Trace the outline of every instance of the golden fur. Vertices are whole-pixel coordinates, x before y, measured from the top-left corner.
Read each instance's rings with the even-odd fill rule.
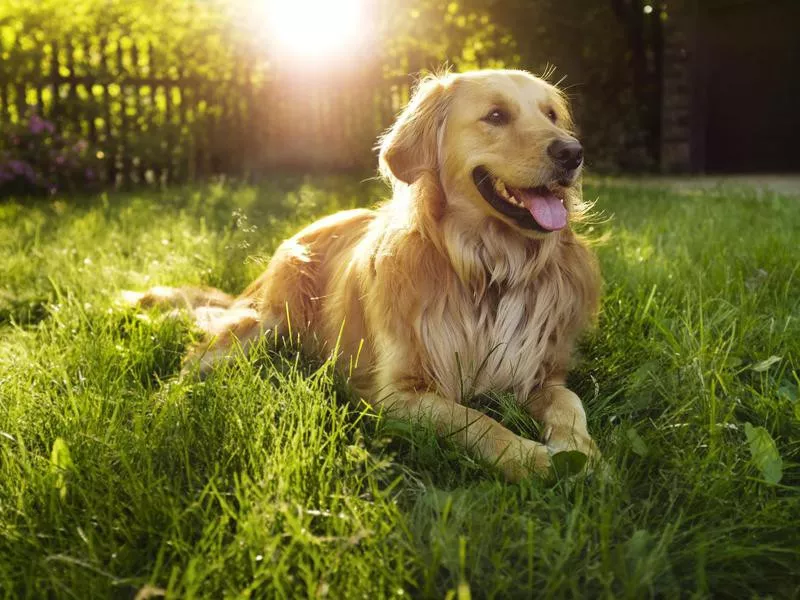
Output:
[[[579,169],[556,185],[547,147],[555,139],[572,139],[566,102],[556,88],[525,72],[508,70],[429,77],[420,83],[410,103],[380,143],[380,169],[392,185],[393,197],[377,210],[352,210],[329,216],[307,227],[279,247],[263,275],[235,299],[215,290],[157,288],[137,297],[143,305],[168,305],[190,308],[209,338],[187,357],[187,365],[206,371],[230,354],[232,342],[245,346],[264,333],[286,335],[289,327],[307,341],[315,340],[312,351],[328,354],[337,347],[340,364],[352,373],[352,386],[373,405],[404,418],[428,417],[442,435],[451,435],[472,452],[499,465],[511,480],[549,468],[552,453],[572,448],[596,457],[581,401],[564,384],[576,336],[592,321],[598,306],[600,280],[595,257],[569,227],[548,233],[522,228],[486,203],[471,176],[478,164],[509,184],[524,187],[551,185],[558,187],[572,223],[582,215]],[[544,427],[544,444],[519,437],[487,416],[461,404],[463,392],[510,391]],[[499,126],[485,122],[484,114],[498,106],[509,121]]]

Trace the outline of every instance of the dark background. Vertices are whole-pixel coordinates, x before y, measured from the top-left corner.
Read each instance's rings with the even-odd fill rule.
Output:
[[[800,170],[800,153],[797,136],[800,131],[800,29],[800,1],[758,2],[718,3],[698,16],[698,71],[695,79],[698,95],[697,119],[694,134],[698,138],[692,167],[711,172],[784,172]]]

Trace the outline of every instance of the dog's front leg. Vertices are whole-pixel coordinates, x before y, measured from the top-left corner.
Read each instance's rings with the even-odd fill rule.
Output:
[[[470,452],[498,466],[510,481],[517,481],[533,473],[546,474],[550,466],[549,452],[544,445],[518,436],[488,416],[478,411],[464,406],[433,393],[420,393],[413,391],[395,391],[380,402],[391,416],[410,420],[425,419],[431,422],[440,436],[450,437]]]
[[[594,441],[588,433],[586,415],[580,398],[573,392],[567,388],[562,380],[548,382],[528,398],[524,405],[528,413],[543,426],[543,441],[552,453],[576,450],[586,455],[591,463],[599,459],[600,453]]]

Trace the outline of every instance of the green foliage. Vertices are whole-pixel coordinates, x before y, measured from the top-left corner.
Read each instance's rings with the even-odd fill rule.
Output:
[[[51,465],[51,469],[55,479],[53,486],[58,492],[59,496],[62,501],[66,499],[67,491],[67,476],[70,470],[74,467],[68,447],[64,440],[59,437],[53,443],[50,461]]]
[[[798,384],[800,380],[800,292],[797,199],[732,189],[680,192],[589,180],[584,191],[611,220],[593,225],[589,235],[612,234],[599,251],[606,285],[599,327],[587,336],[570,383],[586,402],[589,425],[605,458],[592,476],[508,485],[494,471],[422,427],[397,427],[351,403],[343,381],[328,365],[308,364],[292,353],[261,347],[200,383],[177,379],[181,356],[195,335],[185,323],[150,315],[143,319],[115,304],[118,291],[162,284],[211,284],[235,293],[261,272],[275,245],[302,224],[335,210],[374,203],[384,192],[378,185],[353,179],[275,178],[261,187],[206,186],[148,193],[51,199],[24,206],[14,201],[0,205],[0,573],[0,589],[7,597],[132,597],[142,590],[177,597],[496,597],[795,597],[800,579],[795,523],[800,507]],[[535,425],[503,395],[489,407],[510,426],[536,436]],[[771,355],[783,358],[755,371]]]
[[[781,457],[774,440],[768,431],[763,427],[754,427],[749,423],[745,423],[744,427],[753,461],[766,482],[775,485],[781,480],[782,476],[783,465]]]
[[[630,444],[631,451],[641,457],[645,457],[649,454],[649,449],[647,445],[634,427],[630,427],[626,432],[626,436]]]
[[[138,72],[141,68],[146,73],[162,71],[197,76],[222,75],[221,70],[231,67],[235,47],[230,43],[233,36],[224,17],[226,3],[219,0],[205,0],[201,2],[189,2],[185,0],[78,0],[74,2],[60,2],[56,0],[12,0],[0,6],[0,38],[3,42],[4,59],[3,72],[14,75],[41,72],[46,75],[54,52],[67,53],[66,42],[73,42],[77,48],[72,58],[82,65],[76,75],[82,75],[88,70],[98,74],[121,71]],[[120,61],[119,52],[135,48],[141,52],[149,44],[158,44],[162,64],[135,63],[129,58]]]
[[[520,67],[520,59],[516,42],[508,28],[499,25],[486,8],[469,2],[443,2],[439,0],[382,0],[379,11],[381,37],[384,55],[382,59],[384,72],[391,76],[402,75],[424,69],[435,72],[445,65],[461,71],[483,68]]]

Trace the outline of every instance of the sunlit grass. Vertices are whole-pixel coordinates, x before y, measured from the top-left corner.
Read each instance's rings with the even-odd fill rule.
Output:
[[[796,199],[742,192],[683,194],[594,183],[585,192],[610,219],[591,233],[612,233],[599,251],[607,287],[599,328],[586,337],[571,383],[584,399],[606,465],[595,476],[550,487],[539,481],[509,486],[493,471],[426,431],[389,424],[347,403],[344,384],[328,365],[308,364],[289,352],[277,355],[265,347],[200,383],[175,380],[181,354],[194,335],[185,323],[139,318],[114,306],[117,290],[160,284],[206,283],[236,292],[263,269],[265,257],[297,226],[327,212],[374,202],[383,192],[379,186],[346,179],[283,179],[259,188],[208,186],[162,193],[119,194],[32,204],[0,203],[0,590],[8,597],[130,597],[147,584],[181,597],[433,597],[469,587],[473,597],[797,596],[800,575],[795,523],[800,512],[798,367],[800,296],[800,214]],[[768,430],[783,461],[778,485],[767,485],[746,439],[745,423]],[[519,431],[536,431],[503,397],[484,403]]]

